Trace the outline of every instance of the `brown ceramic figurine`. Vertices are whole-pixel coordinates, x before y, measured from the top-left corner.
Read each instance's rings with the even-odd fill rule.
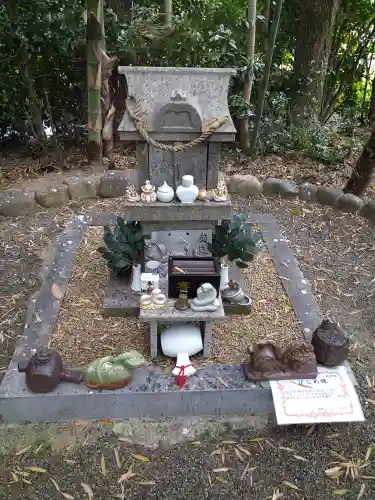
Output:
[[[306,342],[302,342],[291,347],[287,348],[283,348],[273,341],[263,341],[254,346],[253,351],[249,350],[249,359],[242,365],[246,378],[251,381],[288,380],[297,379],[312,379],[317,377],[317,366],[313,348],[311,344]]]
[[[328,367],[337,366],[347,359],[349,351],[349,340],[347,337],[338,325],[328,320],[324,320],[314,332],[312,339],[312,343],[318,363],[319,363]]]
[[[27,361],[18,363],[18,372],[26,374],[26,385],[32,392],[39,393],[47,393],[53,391],[61,381],[67,382],[81,383],[83,379],[83,373],[78,370],[72,370],[64,368],[61,356],[55,351],[43,346]]]

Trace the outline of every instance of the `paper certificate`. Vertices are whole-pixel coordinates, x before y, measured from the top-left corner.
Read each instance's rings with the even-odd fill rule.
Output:
[[[348,375],[344,366],[329,368],[318,366],[318,374],[316,379],[300,380],[270,381],[278,425],[289,424],[328,422],[363,421],[364,417],[356,391]]]

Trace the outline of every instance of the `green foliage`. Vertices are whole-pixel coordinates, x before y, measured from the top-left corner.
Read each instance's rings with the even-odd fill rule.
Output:
[[[139,264],[143,255],[145,243],[140,222],[125,222],[122,217],[118,217],[114,231],[108,226],[104,226],[104,240],[105,246],[98,248],[98,252],[103,256],[107,263],[108,267],[118,272],[123,272],[130,268],[132,265]]]
[[[261,124],[259,146],[259,152],[265,154],[269,153],[282,154],[289,151],[299,151],[304,153],[308,157],[315,159],[324,163],[331,164],[341,160],[353,147],[352,140],[341,140],[339,134],[335,130],[342,130],[348,126],[348,120],[341,119],[333,125],[322,125],[318,124],[309,126],[300,127],[296,127],[291,124],[289,113],[289,102],[287,97],[284,92],[275,92],[267,97],[265,113]]]
[[[225,220],[215,227],[212,238],[212,244],[209,244],[209,249],[212,253],[213,257],[217,259],[227,259],[230,261],[234,261],[239,268],[245,268],[249,265],[247,263],[252,261],[254,257],[259,251],[259,244],[261,240],[261,236],[258,231],[254,231],[252,226],[248,221],[248,213],[241,213],[235,214],[231,220]]]
[[[37,100],[42,112],[42,116],[48,126],[48,115],[45,103],[45,89],[48,94],[54,120],[57,126],[80,118],[81,96],[85,87],[85,76],[84,67],[77,58],[77,49],[85,35],[82,4],[81,0],[73,0],[67,3],[63,0],[35,0],[19,1],[9,0],[0,4],[0,69],[1,75],[0,98],[0,136],[16,131],[21,134],[31,133],[27,113],[28,104],[30,99],[30,82],[35,88]]]

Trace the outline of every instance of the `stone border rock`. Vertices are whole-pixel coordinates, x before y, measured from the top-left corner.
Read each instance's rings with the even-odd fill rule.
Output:
[[[78,175],[64,179],[59,183],[52,183],[34,191],[6,191],[0,192],[0,216],[11,217],[25,215],[36,211],[39,207],[48,208],[66,205],[71,199],[76,201],[98,197],[107,198],[114,198],[123,197],[129,184],[138,184],[138,170],[110,170],[101,175],[82,176]],[[240,195],[244,197],[279,196],[284,199],[292,199],[297,198],[304,201],[328,206],[344,212],[357,214],[375,225],[375,202],[366,202],[361,198],[349,193],[345,193],[337,187],[321,186],[307,182],[299,185],[292,181],[270,177],[262,181],[251,175],[235,175],[225,177],[229,193]]]
[[[306,182],[299,185],[292,181],[270,177],[262,181],[251,175],[233,175],[235,176],[225,177],[229,193],[234,194],[238,194],[244,197],[275,196],[279,196],[284,199],[289,199],[298,198],[304,201],[328,206],[347,213],[355,213],[372,223],[375,224],[375,202],[366,202],[359,197],[349,193],[345,193],[337,187],[321,186]]]

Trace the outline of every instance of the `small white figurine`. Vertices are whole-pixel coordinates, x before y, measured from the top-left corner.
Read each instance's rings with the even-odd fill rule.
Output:
[[[141,201],[145,203],[151,203],[155,202],[157,198],[155,190],[155,188],[148,179],[145,183],[141,188],[142,191],[141,196]]]
[[[144,309],[156,309],[162,307],[166,304],[167,300],[166,296],[162,293],[160,289],[153,289],[150,294],[145,294],[141,295],[140,300],[140,307]]]
[[[129,185],[126,190],[126,197],[127,201],[132,203],[135,202],[139,202],[140,200],[141,199],[139,194],[137,193],[136,188],[134,185]]]
[[[228,192],[225,181],[221,180],[219,180],[217,184],[217,187],[216,192],[213,199],[217,202],[223,202],[228,200]]]
[[[197,293],[197,297],[190,302],[190,306],[193,311],[202,312],[215,312],[220,307],[220,303],[217,297],[217,293],[214,287],[209,283],[204,283],[198,288]]]

